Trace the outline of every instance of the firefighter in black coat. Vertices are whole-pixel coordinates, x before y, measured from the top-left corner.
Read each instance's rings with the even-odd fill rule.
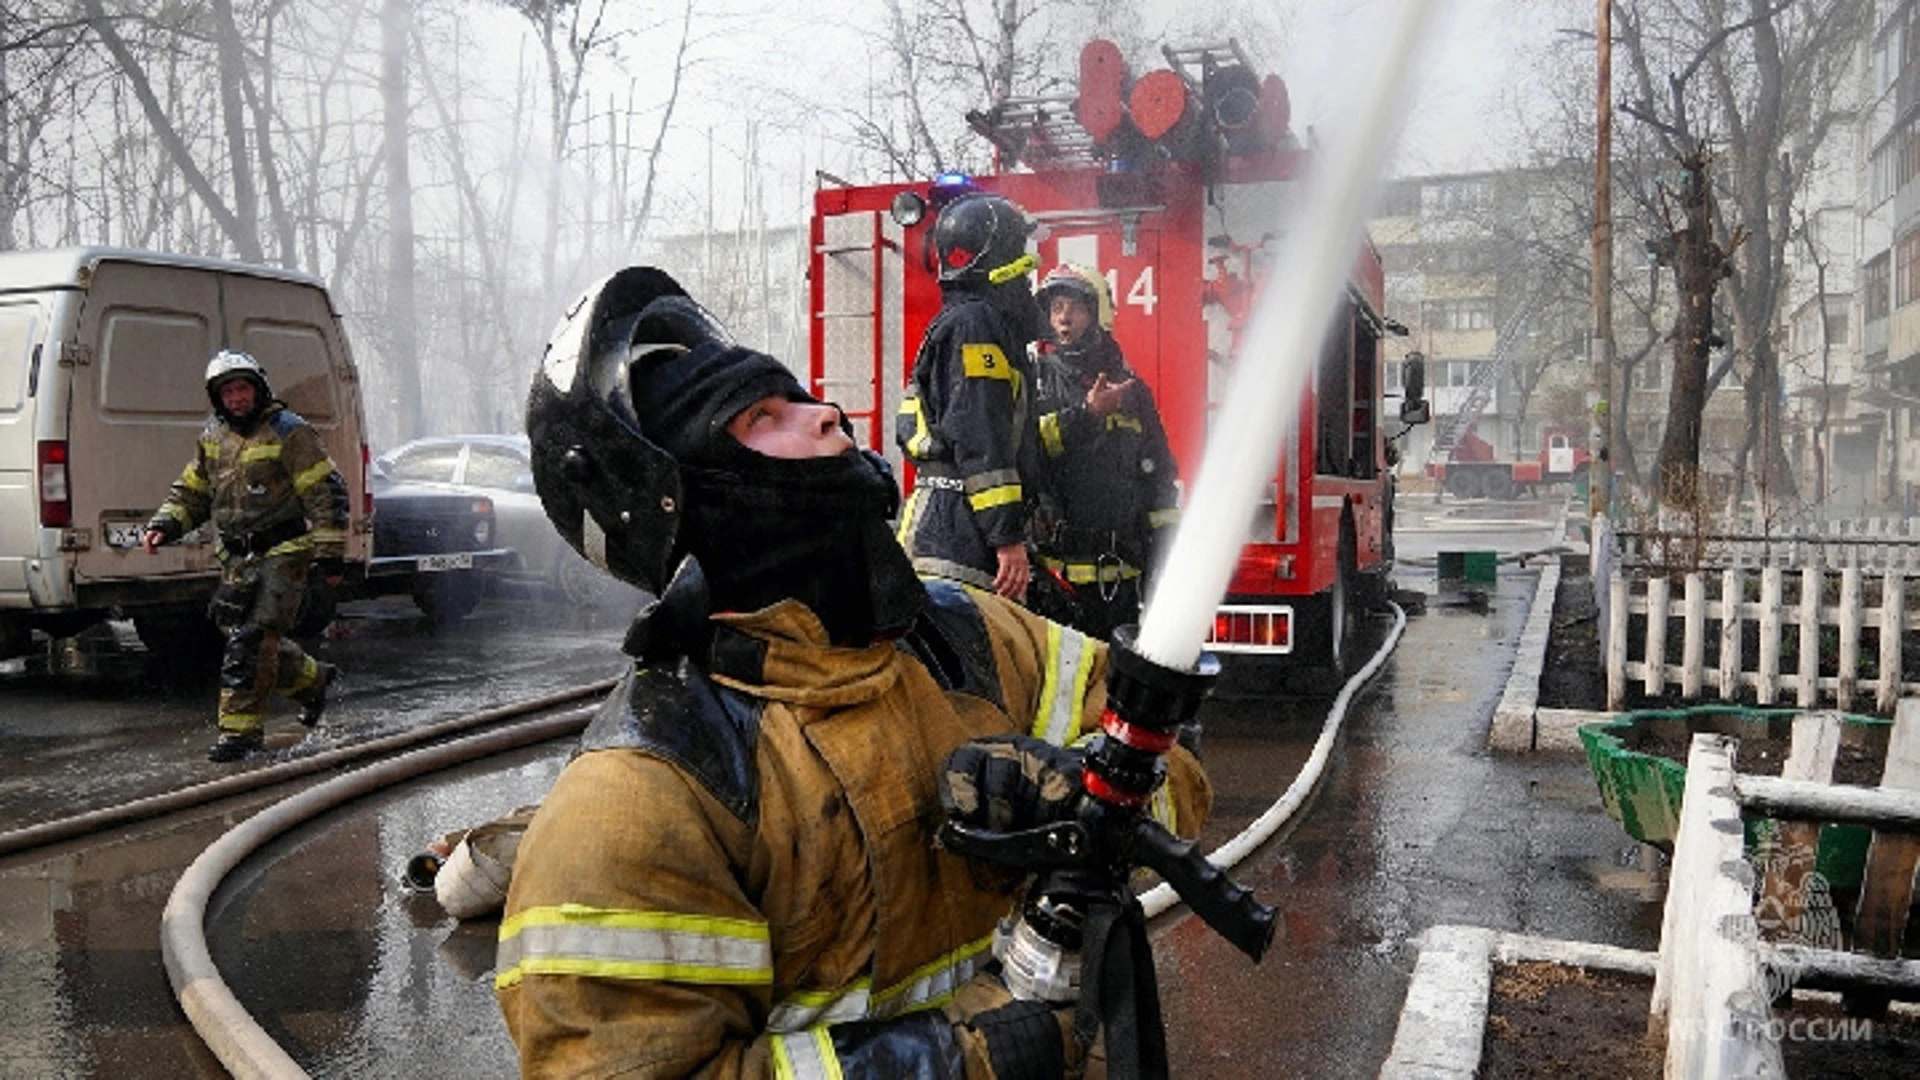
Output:
[[[1031,408],[1032,376],[1026,351],[1040,325],[1030,279],[1037,260],[1026,250],[1032,223],[1017,205],[998,195],[974,192],[943,207],[932,235],[944,302],[922,340],[896,424],[896,440],[915,471],[914,489],[901,513],[898,536],[921,576],[951,579],[1017,600],[1024,599],[1031,574],[1026,546],[1033,471],[1038,468]]]
[[[1037,295],[1051,334],[1037,358],[1037,427],[1047,511],[1037,516],[1034,527],[1042,568],[1069,598],[1066,612],[1048,612],[1091,635],[1107,639],[1115,627],[1137,622],[1145,591],[1145,575],[1155,567],[1163,538],[1170,538],[1178,518],[1177,468],[1150,389],[1129,369],[1112,334],[1113,307],[1106,282],[1096,271],[1063,263],[1047,274]]]

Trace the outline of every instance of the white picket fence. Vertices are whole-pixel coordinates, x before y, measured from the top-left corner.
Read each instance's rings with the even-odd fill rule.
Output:
[[[1830,703],[1840,709],[1890,714],[1898,698],[1920,693],[1920,683],[1904,678],[1903,638],[1907,631],[1920,629],[1920,614],[1909,601],[1907,585],[1920,569],[1890,568],[1870,570],[1854,563],[1830,570],[1818,559],[1820,548],[1808,548],[1814,556],[1794,569],[1776,564],[1753,569],[1693,570],[1682,574],[1677,596],[1672,573],[1609,567],[1603,642],[1609,711],[1623,708],[1629,682],[1636,680],[1648,696],[1659,696],[1676,686],[1684,699],[1738,700],[1749,688],[1760,706],[1785,703],[1808,709]],[[1831,675],[1820,671],[1823,638],[1837,643],[1837,666]],[[1782,671],[1786,633],[1795,633],[1794,671]],[[1670,634],[1678,623],[1680,662],[1668,662]],[[1647,615],[1637,641],[1629,641],[1630,616]],[[1708,635],[1718,636],[1717,663],[1707,667]],[[1877,630],[1871,658],[1863,648],[1863,629]],[[1787,607],[1786,580],[1794,578],[1796,599]],[[1757,647],[1748,653],[1748,629],[1757,630]],[[1870,658],[1876,661],[1870,674],[1862,674],[1862,663]],[[1757,593],[1748,600],[1749,586],[1757,577]],[[1831,590],[1838,602],[1824,599]],[[1715,582],[1718,596],[1708,596]]]
[[[1774,565],[1795,568],[1815,561],[1829,567],[1855,565],[1866,569],[1897,570],[1920,575],[1920,519],[1878,518],[1809,523],[1784,530],[1758,521],[1738,529],[1711,532],[1657,531],[1615,526],[1612,534],[1616,563],[1627,567],[1673,570],[1707,570]]]

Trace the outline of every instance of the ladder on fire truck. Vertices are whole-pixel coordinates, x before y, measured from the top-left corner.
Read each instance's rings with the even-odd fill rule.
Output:
[[[1491,402],[1502,378],[1520,351],[1520,346],[1534,318],[1546,306],[1547,288],[1536,284],[1510,314],[1497,334],[1493,356],[1489,361],[1475,366],[1466,397],[1458,411],[1452,414],[1436,432],[1427,460],[1429,466],[1445,463]]]

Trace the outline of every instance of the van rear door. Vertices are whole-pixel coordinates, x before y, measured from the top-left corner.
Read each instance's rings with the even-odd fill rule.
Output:
[[[363,423],[356,372],[341,329],[325,292],[317,286],[242,275],[226,275],[227,339],[254,356],[264,366],[275,395],[320,432],[330,457],[347,484],[353,522],[348,531],[347,560],[362,563],[369,557],[370,531],[364,519]]]
[[[97,263],[78,318],[77,339],[59,362],[70,371],[72,386],[68,440],[74,528],[81,545],[72,564],[75,583],[211,573],[217,568],[211,543],[169,545],[153,556],[138,547],[138,533],[195,452],[195,443],[210,410],[203,384],[204,365],[221,343],[220,276],[205,269],[106,260]]]

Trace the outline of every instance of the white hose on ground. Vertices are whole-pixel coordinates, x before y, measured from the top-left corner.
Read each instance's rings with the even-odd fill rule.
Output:
[[[1395,615],[1394,626],[1380,648],[1366,664],[1349,679],[1335,699],[1307,761],[1282,795],[1260,816],[1235,837],[1208,854],[1207,860],[1220,870],[1228,870],[1269,839],[1292,818],[1318,783],[1353,697],[1381,667],[1396,645],[1406,625],[1406,615],[1400,605],[1390,603]],[[1146,916],[1150,918],[1163,912],[1180,900],[1171,887],[1163,883],[1143,894],[1140,901]]]
[[[278,835],[342,803],[412,777],[523,746],[576,734],[585,727],[598,707],[588,707],[418,750],[335,778],[276,803],[225,833],[197,857],[177,882],[164,909],[161,927],[162,958],[178,1001],[202,1040],[234,1077],[294,1080],[308,1075],[246,1011],[223,980],[210,955],[205,936],[207,902],[224,877],[248,855]]]

